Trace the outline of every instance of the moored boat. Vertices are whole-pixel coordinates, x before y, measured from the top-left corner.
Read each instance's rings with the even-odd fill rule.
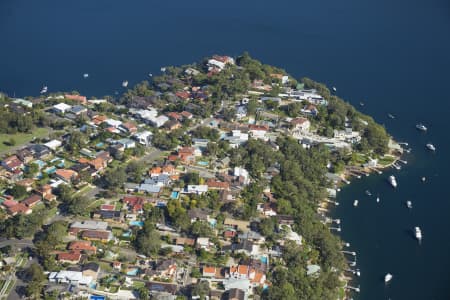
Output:
[[[126,88],[128,85],[128,80],[127,82],[126,80],[122,82],[122,87]]]
[[[431,151],[435,151],[436,150],[435,146],[431,143],[427,143],[426,146],[427,149]]]
[[[420,130],[421,131],[427,131],[427,127],[421,123],[417,124],[416,125],[416,129]]]
[[[389,183],[393,186],[392,187],[396,188],[398,184],[397,183],[395,176],[391,175],[391,177],[390,175],[388,179]]]
[[[392,274],[388,273],[387,273],[384,278],[385,283],[387,283],[392,280],[393,276]]]
[[[422,238],[422,234],[421,230],[417,225],[414,229],[415,233],[415,236],[418,241],[421,242]]]

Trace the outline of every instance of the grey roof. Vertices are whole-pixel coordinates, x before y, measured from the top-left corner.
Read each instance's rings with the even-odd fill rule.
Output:
[[[156,185],[150,184],[146,184],[144,183],[140,185],[138,189],[145,192],[150,193],[159,193],[161,189],[162,188]]]
[[[82,222],[77,221],[71,224],[70,228],[77,228],[91,230],[107,230],[108,224],[107,222],[97,221],[88,220],[86,221],[80,221]]]

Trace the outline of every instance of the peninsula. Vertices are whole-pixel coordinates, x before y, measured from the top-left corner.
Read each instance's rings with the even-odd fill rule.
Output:
[[[75,91],[52,93],[49,86],[39,97],[14,98],[0,94],[0,208],[0,248],[5,276],[0,281],[1,296],[21,292],[36,299],[67,299],[74,294],[92,299],[308,299],[345,299],[348,290],[346,277],[350,268],[342,252],[343,242],[334,233],[324,204],[331,202],[345,175],[355,175],[380,169],[394,162],[401,148],[395,146],[383,127],[341,99],[324,85],[307,78],[297,80],[280,68],[263,64],[245,53],[237,58],[215,55],[195,64],[161,68],[161,72],[127,90],[120,96],[89,99]]]

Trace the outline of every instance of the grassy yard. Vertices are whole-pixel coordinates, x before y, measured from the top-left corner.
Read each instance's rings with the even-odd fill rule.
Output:
[[[34,138],[32,137],[42,138],[47,136],[48,134],[48,129],[46,128],[37,128],[31,133],[27,133],[5,134],[1,134],[0,137],[0,153],[5,152],[12,148],[16,146],[19,146],[25,144],[29,142]],[[8,141],[9,142],[11,138],[15,140],[15,145],[8,145]]]

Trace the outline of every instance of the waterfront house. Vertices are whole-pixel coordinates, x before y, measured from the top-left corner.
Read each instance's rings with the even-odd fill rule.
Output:
[[[64,103],[60,103],[53,106],[52,109],[55,113],[64,114],[67,112],[69,112],[71,110],[72,106],[69,105]]]
[[[87,103],[87,98],[88,97],[79,95],[73,94],[65,94],[64,97],[65,98],[79,103],[84,105],[85,104]]]

